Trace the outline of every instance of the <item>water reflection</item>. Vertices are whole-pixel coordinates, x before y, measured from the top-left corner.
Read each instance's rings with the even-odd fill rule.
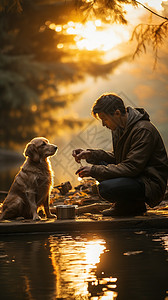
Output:
[[[153,235],[153,241],[156,242],[160,242],[160,243],[167,252],[168,252],[168,235],[163,233],[162,235],[161,235],[157,233]]]
[[[55,299],[54,297],[56,296],[54,287],[55,279],[53,272],[53,268],[51,262],[49,258],[50,250],[47,237],[38,237],[29,235],[27,236],[17,236],[15,237],[9,236],[0,240],[0,299],[5,300],[23,300],[46,299],[46,294],[49,299]]]
[[[78,300],[115,300],[113,299],[122,300],[130,299],[143,300],[156,300],[161,299],[166,300],[168,288],[168,249],[167,245],[168,237],[167,233],[150,234],[146,232],[124,232],[115,233],[68,235],[33,235],[0,237],[0,299],[5,300],[53,300],[57,299]]]
[[[51,259],[56,279],[56,291],[58,298],[62,296],[66,299],[70,299],[72,296],[76,299],[88,299],[89,296],[92,299],[115,299],[117,293],[110,290],[116,288],[116,278],[105,278],[102,280],[98,280],[96,276],[95,272],[97,265],[100,261],[101,254],[106,251],[105,240],[101,239],[86,240],[81,239],[81,237],[76,237],[74,240],[71,236],[58,238],[53,236],[49,238],[50,243]]]

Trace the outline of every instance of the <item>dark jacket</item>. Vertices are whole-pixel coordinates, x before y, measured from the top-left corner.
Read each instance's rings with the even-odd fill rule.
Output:
[[[150,121],[149,116],[143,109],[134,109],[129,107],[127,108],[128,116],[127,124],[125,128],[126,129],[118,128],[112,133],[113,139],[113,152],[109,152],[102,150],[93,150],[89,149],[91,152],[91,158],[86,161],[93,164],[91,171],[91,176],[95,178],[99,181],[115,178],[122,177],[141,178],[145,185],[146,202],[152,207],[159,204],[163,199],[167,183],[168,171],[168,161],[166,151],[161,137],[158,131]],[[109,165],[98,165],[101,161],[105,161]]]

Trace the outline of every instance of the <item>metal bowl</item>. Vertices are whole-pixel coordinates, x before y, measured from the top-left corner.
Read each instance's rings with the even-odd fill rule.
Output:
[[[56,207],[56,211],[57,219],[74,219],[76,214],[75,213],[76,206],[74,205],[57,205]]]

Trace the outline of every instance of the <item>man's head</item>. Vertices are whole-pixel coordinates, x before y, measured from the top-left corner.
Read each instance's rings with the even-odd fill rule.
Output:
[[[126,119],[126,109],[123,101],[120,97],[115,94],[110,93],[108,94],[104,94],[99,97],[95,102],[93,105],[92,110],[92,114],[95,118],[99,119],[99,117],[102,121],[102,125],[112,130],[115,130],[118,126],[125,127]]]

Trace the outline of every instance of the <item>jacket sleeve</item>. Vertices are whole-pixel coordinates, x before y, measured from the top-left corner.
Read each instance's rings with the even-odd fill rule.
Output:
[[[101,162],[106,162],[108,165],[108,163],[115,164],[115,157],[113,152],[101,150],[93,149],[86,149],[89,150],[91,153],[91,157],[85,161],[89,162],[88,163],[96,165],[97,164],[101,164]]]
[[[151,156],[153,149],[153,140],[152,133],[147,129],[141,128],[136,131],[132,137],[131,144],[128,152],[124,160],[120,163],[115,165],[113,164],[109,164],[106,166],[92,166],[91,171],[91,176],[97,179],[98,180],[103,180],[116,178],[121,177],[136,177],[140,175],[143,171],[147,163]]]

